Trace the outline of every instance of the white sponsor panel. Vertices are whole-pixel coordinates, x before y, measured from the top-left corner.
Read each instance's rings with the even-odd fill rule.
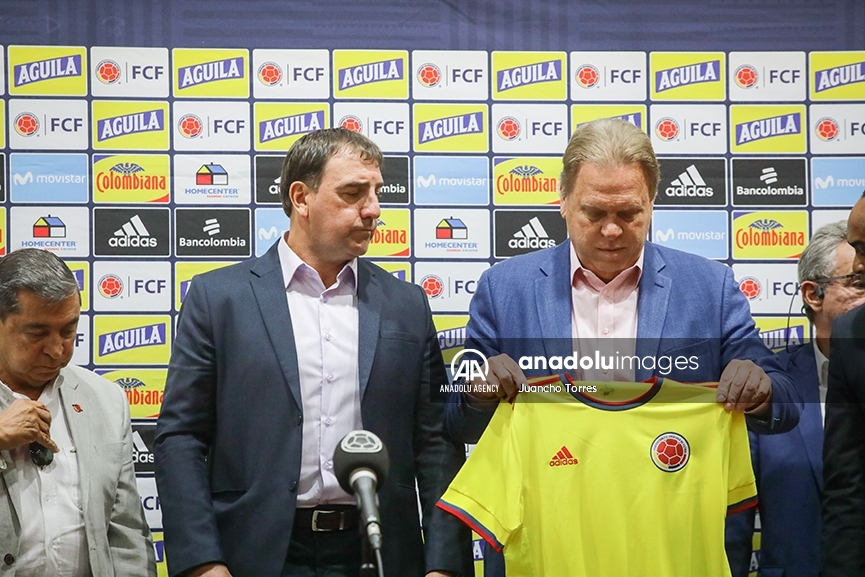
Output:
[[[413,279],[415,283],[423,287],[427,294],[432,312],[445,312],[466,313],[471,299],[477,287],[477,281],[481,274],[489,267],[489,263],[430,262],[419,262],[415,264]]]
[[[717,104],[691,105],[658,104],[650,106],[650,122],[648,128],[654,150],[658,154],[723,154],[727,152],[727,127],[726,106]]]
[[[171,73],[168,56],[168,49],[163,47],[91,47],[90,52],[90,82],[91,92],[94,97],[153,97],[164,98],[168,96]]]
[[[11,149],[30,150],[87,150],[89,143],[89,114],[87,102],[83,100],[75,100],[11,99],[9,103],[7,121],[9,138],[8,145]]]
[[[76,334],[76,340],[71,361],[71,364],[84,367],[90,364],[90,351],[92,350],[91,341],[91,324],[89,315],[85,314],[81,314],[79,318]]]
[[[148,262],[96,261],[93,265],[92,288],[94,310],[100,312],[132,312],[171,311],[171,262]]]
[[[334,127],[344,126],[365,135],[375,142],[385,153],[392,152],[408,152],[410,147],[410,128],[409,105],[405,103],[356,103],[339,102],[334,104],[333,111]]]
[[[201,205],[220,204],[249,204],[251,200],[251,158],[247,155],[179,155],[174,155],[173,187],[174,199],[177,204],[196,204]]]
[[[823,226],[840,221],[847,222],[850,212],[849,208],[848,210],[813,210],[811,213],[811,235]]]
[[[10,213],[10,235],[9,251],[25,248],[38,248],[52,251],[61,258],[85,256],[90,256],[90,213],[86,207],[12,207]]]
[[[571,99],[575,101],[613,101],[618,102],[637,101],[641,102],[646,99],[648,80],[647,60],[645,52],[570,52],[570,75],[569,79]]]
[[[736,279],[749,302],[752,314],[771,314],[786,315],[790,309],[792,314],[797,315],[801,305],[801,298],[798,293],[799,285],[797,281],[797,263],[775,264],[749,264],[735,263],[732,268]]]
[[[814,154],[865,154],[865,104],[811,104],[809,108],[809,130],[810,152]]]
[[[807,95],[807,82],[806,53],[799,51],[789,52],[731,52],[728,57],[729,93],[730,100],[734,102],[803,102]]]
[[[330,55],[327,49],[300,50],[254,49],[252,53],[252,67],[251,72],[253,87],[253,94],[256,99],[327,99],[330,95]]]
[[[490,233],[490,211],[482,209],[418,209],[414,211],[414,255],[421,258],[439,258],[443,257],[460,258],[489,258],[491,252]]]
[[[462,51],[416,50],[411,53],[412,96],[416,100],[449,101],[455,100],[478,101],[488,100],[489,95],[489,60],[487,51]]]
[[[176,101],[173,105],[173,124],[172,134],[174,151],[248,151],[250,147],[250,111],[248,102]]]
[[[568,139],[567,126],[568,110],[566,104],[520,104],[498,103],[492,105],[491,128],[494,153],[518,154],[529,153],[533,154],[550,153],[561,153],[567,145]]]
[[[145,514],[146,521],[151,530],[158,531],[162,531],[162,519],[161,506],[156,486],[155,477],[146,477],[136,476],[136,482],[138,491]]]

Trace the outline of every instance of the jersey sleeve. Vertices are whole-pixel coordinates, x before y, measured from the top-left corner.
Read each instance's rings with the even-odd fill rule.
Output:
[[[749,439],[744,414],[732,410],[729,414],[730,418],[729,439],[728,487],[727,514],[731,515],[757,505],[757,489],[751,459]]]
[[[499,553],[522,524],[522,497],[523,473],[518,436],[514,429],[520,407],[502,401],[472,453],[437,504],[438,507],[456,516],[487,541]]]

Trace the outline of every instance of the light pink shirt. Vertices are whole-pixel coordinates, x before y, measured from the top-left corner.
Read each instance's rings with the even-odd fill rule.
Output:
[[[338,273],[336,283],[329,288],[325,287],[317,271],[302,261],[289,247],[284,236],[278,250],[291,319],[298,362],[303,413],[302,458],[297,503],[297,507],[313,507],[325,504],[354,504],[356,500],[341,489],[333,472],[333,453],[339,441],[350,431],[362,428],[359,392],[358,348],[359,338],[359,321],[357,305],[357,260],[352,260]]]
[[[603,356],[622,356],[635,354],[638,315],[637,310],[639,287],[643,263],[642,250],[636,263],[606,283],[591,271],[583,267],[571,242],[570,249],[570,267],[572,286],[572,335],[575,352],[582,356],[594,357],[596,349]],[[632,367],[608,370],[594,367],[588,370],[578,369],[572,377],[576,380],[597,381],[635,381],[635,372]]]

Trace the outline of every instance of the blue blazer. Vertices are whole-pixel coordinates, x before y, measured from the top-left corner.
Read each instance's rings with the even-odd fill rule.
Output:
[[[808,343],[778,354],[778,359],[792,378],[794,385],[805,402],[798,426],[790,432],[769,436],[750,434],[752,460],[757,481],[762,535],[759,555],[759,577],[817,577],[820,568],[821,496],[823,477],[823,422],[819,399],[819,381],[813,345]],[[733,577],[746,577],[749,573],[755,512],[753,508],[727,518],[727,550]]]
[[[207,562],[225,562],[234,577],[279,577],[283,568],[292,532],[301,462],[303,414],[294,330],[289,312],[276,243],[263,257],[195,277],[179,316],[155,445],[156,477],[162,507],[166,552],[171,576]],[[373,264],[358,259],[359,388],[363,426],[381,437],[390,455],[390,474],[378,493],[384,538],[384,565],[392,575],[420,577],[434,568],[467,575],[472,569],[471,534],[457,520],[434,506],[464,461],[464,447],[445,438],[443,431],[444,404],[431,402],[431,383],[446,383],[446,375],[426,296],[420,287],[400,281]],[[416,480],[423,509],[424,543],[420,532]]]
[[[750,359],[762,367],[773,382],[772,417],[764,421],[748,417],[749,429],[764,433],[775,433],[792,429],[798,421],[801,402],[787,375],[759,337],[746,298],[741,293],[729,267],[707,259],[647,242],[644,251],[644,263],[639,292],[636,355],[641,356],[696,356],[700,360],[698,370],[673,370],[665,375],[658,370],[636,370],[636,380],[644,380],[655,375],[686,382],[717,381],[726,365],[734,359]],[[570,252],[569,243],[563,243],[558,246],[515,257],[497,264],[483,273],[471,303],[465,347],[480,350],[487,358],[504,352],[515,359],[525,355],[566,356],[572,354]],[[492,410],[478,410],[464,402],[461,394],[454,394],[448,406],[447,429],[457,438],[469,443],[477,442],[492,414]],[[552,371],[527,371],[526,375],[530,377]]]

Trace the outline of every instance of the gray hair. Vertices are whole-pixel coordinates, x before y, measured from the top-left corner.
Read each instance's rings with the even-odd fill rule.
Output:
[[[291,200],[288,193],[292,182],[301,181],[313,190],[318,190],[328,160],[343,150],[349,150],[357,153],[366,162],[371,162],[381,167],[384,159],[380,148],[371,140],[363,135],[344,128],[332,128],[319,130],[306,134],[294,143],[288,151],[282,167],[279,188],[279,193],[284,212],[290,217],[292,210]]]
[[[42,249],[26,248],[15,251],[0,259],[0,321],[5,321],[8,315],[20,312],[19,294],[20,290],[29,290],[46,303],[55,304],[79,293],[79,287],[74,275],[65,263],[53,253]]]
[[[810,238],[808,245],[802,253],[798,265],[798,282],[813,281],[819,284],[821,279],[825,279],[833,276],[836,264],[835,260],[838,246],[847,242],[847,222],[843,220],[822,226]],[[814,311],[808,304],[803,301],[803,310],[809,321],[813,322]]]
[[[654,201],[660,179],[660,168],[649,138],[641,129],[630,123],[620,119],[611,118],[596,120],[579,126],[574,132],[563,155],[563,169],[560,181],[560,199],[566,198],[574,188],[579,170],[583,164],[592,164],[602,167],[616,167],[639,163],[642,169],[648,189],[650,201]]]

